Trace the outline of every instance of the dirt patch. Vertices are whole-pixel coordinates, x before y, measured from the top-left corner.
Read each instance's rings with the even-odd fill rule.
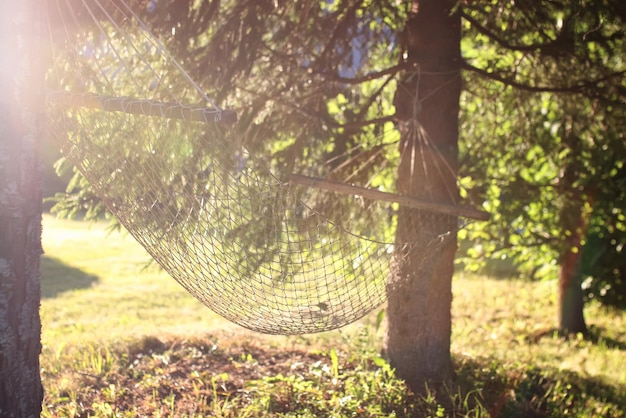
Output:
[[[81,389],[73,399],[66,401],[75,403],[78,416],[98,415],[103,412],[129,412],[137,416],[182,416],[203,415],[228,401],[230,408],[244,408],[256,395],[253,382],[267,377],[305,376],[310,374],[311,366],[329,360],[325,355],[297,349],[288,350],[261,346],[262,342],[248,341],[236,346],[232,345],[221,347],[214,338],[176,339],[168,340],[150,337],[138,341],[114,353],[116,359],[112,368],[101,375],[94,375],[77,370],[75,375]],[[55,411],[60,414],[67,406],[63,402],[55,404]],[[275,408],[288,400],[272,399]]]

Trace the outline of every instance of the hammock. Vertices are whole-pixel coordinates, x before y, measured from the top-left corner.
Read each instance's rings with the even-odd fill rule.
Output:
[[[403,247],[420,246],[424,263],[457,230],[457,216],[480,217],[484,214],[465,207],[436,204],[324,176],[324,164],[314,168],[296,161],[287,168],[278,165],[274,156],[283,151],[279,145],[265,147],[265,153],[252,149],[233,111],[221,109],[214,104],[124,0],[93,0],[81,2],[58,0],[50,10],[53,64],[48,77],[49,91],[47,105],[51,136],[108,208],[152,257],[193,296],[222,316],[248,329],[271,334],[301,334],[336,329],[359,319],[383,303],[394,252]],[[395,242],[396,215],[399,205],[420,209],[424,223],[443,223],[448,233],[407,242]]]

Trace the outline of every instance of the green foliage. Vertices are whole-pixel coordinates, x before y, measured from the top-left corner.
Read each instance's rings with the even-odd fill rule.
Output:
[[[599,232],[589,234],[582,256],[584,282],[583,289],[588,300],[596,299],[607,305],[626,308],[626,256],[623,243],[626,242],[626,235],[624,231],[605,232],[601,234],[605,226],[603,223]]]
[[[625,62],[615,58],[624,47],[623,13],[610,2],[569,3],[563,7],[547,2],[516,4],[494,1],[471,5],[464,10],[466,36],[463,41],[464,54],[468,62],[467,89],[462,98],[461,145],[463,154],[461,171],[466,187],[463,193],[493,214],[490,223],[474,223],[460,235],[468,240],[466,265],[473,270],[480,269],[482,257],[513,260],[523,276],[537,278],[555,278],[564,255],[572,251],[583,252],[589,297],[609,296],[599,299],[607,302],[619,297],[622,280],[616,272],[622,269],[616,244],[626,231],[623,221],[625,207],[623,177],[626,109],[623,99]]]
[[[292,173],[327,177],[391,191],[395,190],[395,168],[399,159],[397,131],[394,126],[392,98],[401,69],[396,67],[400,54],[396,36],[406,15],[406,8],[375,2],[349,4],[308,1],[279,3],[242,0],[230,2],[189,2],[161,1],[152,8],[137,7],[137,11],[190,76],[220,106],[237,109],[239,121],[225,143],[206,141],[212,132],[177,133],[159,118],[143,118],[136,128],[118,129],[97,116],[68,127],[71,138],[83,138],[80,123],[93,128],[95,138],[99,131],[118,133],[110,142],[98,145],[97,155],[115,155],[124,167],[114,175],[125,187],[111,187],[97,197],[84,179],[77,173],[64,193],[56,194],[54,211],[59,215],[97,217],[105,210],[101,198],[112,208],[122,197],[137,192],[138,209],[146,223],[158,222],[155,207],[178,214],[183,204],[176,194],[193,190],[200,200],[208,193],[209,167],[228,165],[224,160],[245,154],[245,166],[268,182],[287,181]],[[195,102],[187,81],[153,48],[136,50],[125,44],[145,35],[137,25],[128,25],[126,19],[113,31],[107,16],[97,9],[92,16],[99,21],[77,28],[58,27],[60,33],[68,33],[73,42],[58,42],[70,52],[57,56],[48,78],[54,89],[89,89],[94,92],[169,101]],[[352,233],[371,236],[385,242],[393,242],[393,231],[374,209],[339,203],[332,193],[305,191],[310,211],[339,223],[338,217],[354,219]],[[274,202],[264,199],[252,207],[239,208],[251,220],[237,241],[219,230],[213,231],[237,248],[266,248],[268,221],[274,229],[282,226],[268,208],[290,207],[289,202]],[[230,269],[252,269],[279,258],[285,249],[274,246],[260,255],[244,250]],[[167,165],[155,171],[146,165],[146,151],[167,156]],[[78,142],[78,161],[84,161],[91,151],[89,141]],[[76,5],[60,23],[73,20],[79,11],[89,21],[84,5]],[[98,42],[99,30],[106,30],[111,49]],[[145,191],[148,182],[156,183],[168,193]],[[113,171],[104,167],[90,182],[96,183]],[[294,219],[304,236],[311,226]],[[101,73],[114,72],[110,87]],[[226,219],[229,208],[214,217]],[[149,71],[133,62],[150,63]],[[89,163],[91,171],[99,163],[97,158]],[[116,63],[115,49],[119,61],[128,59],[126,65]],[[224,146],[236,147],[228,156]],[[99,57],[93,62],[87,59],[90,54]],[[257,223],[257,213],[267,214]],[[71,54],[79,51],[77,63]],[[292,273],[281,272],[281,279]],[[311,215],[312,223],[319,219]]]
[[[64,192],[57,192],[52,196],[45,199],[45,201],[53,203],[50,211],[60,217],[70,219],[81,218],[90,221],[96,220],[106,217],[111,218],[109,213],[100,197],[96,196],[93,190],[87,181],[77,169],[69,163],[65,157],[61,157],[54,165],[55,173],[60,177],[67,176],[71,171],[71,176]]]

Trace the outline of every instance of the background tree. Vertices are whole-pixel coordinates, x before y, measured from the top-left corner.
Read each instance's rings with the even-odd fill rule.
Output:
[[[43,103],[43,69],[41,61],[42,53],[37,35],[42,33],[42,14],[35,12],[39,5],[32,1],[5,3],[0,18],[0,148],[0,416],[17,417],[34,417],[40,415],[43,391],[39,373],[39,354],[41,350],[39,307],[40,298],[39,261],[41,253],[41,182],[37,153],[42,134],[41,110]]]
[[[624,8],[620,3],[609,1],[575,2],[519,2],[515,4],[495,1],[490,3],[473,4],[463,9],[467,33],[466,41],[468,80],[464,104],[463,142],[468,150],[464,172],[479,183],[475,189],[495,216],[490,224],[474,224],[468,236],[476,245],[469,251],[474,255],[481,253],[497,257],[511,257],[523,271],[536,277],[559,277],[559,329],[565,333],[587,331],[583,313],[583,267],[581,254],[591,251],[588,261],[603,254],[585,244],[589,235],[607,237],[605,254],[622,252],[617,241],[608,237],[612,234],[624,234],[623,196],[620,179],[626,157],[624,148],[625,66],[619,56],[624,47]],[[596,283],[619,279],[618,275],[608,276],[595,269],[589,280]],[[614,259],[609,271],[618,268]]]

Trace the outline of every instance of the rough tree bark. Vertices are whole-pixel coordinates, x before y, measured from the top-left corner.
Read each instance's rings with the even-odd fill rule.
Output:
[[[40,115],[43,108],[43,73],[37,63],[42,56],[35,34],[41,33],[41,21],[34,18],[34,11],[40,6],[34,1],[4,2],[0,19],[0,417],[34,417],[40,415],[43,396],[39,364],[41,324],[39,315],[40,293],[39,265],[41,252],[41,180],[37,155],[38,144],[42,135]]]
[[[455,204],[457,197],[456,174],[458,162],[458,118],[461,83],[460,72],[460,17],[454,10],[457,0],[414,0],[404,35],[407,59],[415,64],[415,72],[408,74],[399,85],[394,102],[401,132],[401,161],[398,174],[397,187],[399,193],[441,203]],[[414,392],[424,392],[426,382],[437,384],[446,382],[452,375],[450,352],[451,314],[453,262],[456,250],[456,235],[451,236],[432,258],[425,260],[424,245],[441,234],[455,229],[456,218],[401,207],[398,214],[397,243],[421,240],[414,245],[396,247],[394,265],[388,286],[387,331],[385,342],[385,352],[396,372]]]

